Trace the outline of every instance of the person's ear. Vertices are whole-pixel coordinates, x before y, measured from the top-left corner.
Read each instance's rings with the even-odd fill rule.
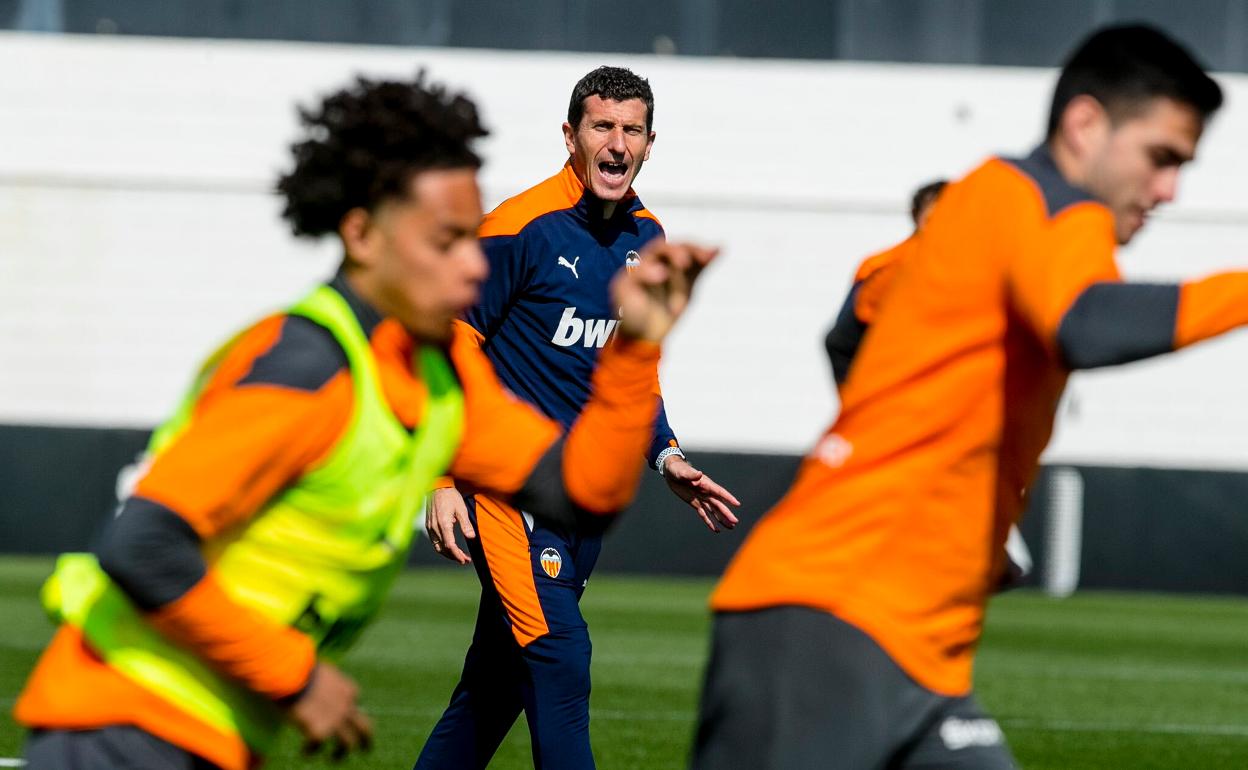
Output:
[[[343,216],[339,224],[338,232],[342,241],[346,257],[350,262],[362,266],[368,266],[374,263],[377,257],[378,249],[377,229],[372,215],[363,208],[358,207],[350,210]]]
[[[1095,154],[1110,132],[1111,124],[1110,117],[1104,106],[1091,95],[1081,94],[1072,99],[1064,109],[1059,125],[1061,137],[1073,156],[1081,160],[1086,159]]]

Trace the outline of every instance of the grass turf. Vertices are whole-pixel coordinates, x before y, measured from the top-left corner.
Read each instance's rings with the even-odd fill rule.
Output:
[[[1243,768],[1248,753],[1248,600],[1089,593],[1060,602],[1022,591],[994,601],[978,664],[977,691],[982,704],[1000,721],[1023,768]],[[712,583],[700,580],[597,576],[582,603],[594,637],[593,736],[598,765],[603,768],[684,768],[707,641],[706,595]],[[382,617],[343,665],[363,686],[363,701],[376,722],[377,744],[372,754],[349,760],[340,767],[409,767],[454,686],[471,632],[478,588],[470,571],[438,570],[411,571],[401,578]],[[0,565],[0,701],[8,711],[35,656],[52,631],[36,604],[37,587],[52,565],[48,558],[2,557]],[[501,770],[532,767],[522,719],[490,766]],[[328,760],[301,761],[295,736],[290,731],[266,768],[329,766]],[[22,732],[8,719],[0,721],[0,758],[19,754]]]

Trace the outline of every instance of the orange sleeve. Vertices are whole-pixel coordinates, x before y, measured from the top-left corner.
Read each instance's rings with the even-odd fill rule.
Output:
[[[617,337],[603,351],[592,379],[592,396],[569,432],[564,451],[563,478],[568,494],[577,505],[596,513],[612,513],[622,509],[633,499],[642,470],[642,464],[631,459],[643,455],[650,442],[659,401],[654,392],[661,346],[653,343],[627,340]]]
[[[238,384],[250,371],[255,360],[273,347],[281,328],[268,320],[252,329],[226,357],[196,404],[189,425],[155,461],[139,481],[134,493],[171,509],[186,520],[201,538],[209,538],[255,514],[273,495],[299,477],[309,467],[329,453],[347,424],[353,405],[350,371],[344,368],[315,392],[266,383]]]
[[[155,628],[168,638],[186,647],[221,672],[237,680],[253,691],[275,700],[297,694],[307,682],[316,661],[315,647],[310,638],[296,630],[270,621],[258,613],[233,601],[209,573],[184,595],[146,616]]]
[[[1201,280],[1183,284],[1180,288],[1179,301],[1174,343],[1176,348],[1187,346],[1220,334],[1243,325],[1248,325],[1248,272],[1228,272],[1211,276]]]
[[[1080,203],[1065,210],[1053,220],[1037,224],[1034,229],[1018,228],[1017,236],[1020,242],[1007,269],[1008,290],[1016,309],[1051,351],[1057,351],[1057,332],[1064,316],[1081,293],[1092,283],[1121,280],[1114,257],[1116,247],[1111,213],[1100,204]]]
[[[615,513],[633,498],[643,465],[635,459],[642,456],[650,440],[658,402],[655,391],[660,347],[655,344],[617,339],[605,346],[592,380],[592,396],[566,437],[562,456],[563,484],[572,502],[595,513]],[[457,333],[450,351],[465,391],[465,429],[459,452],[453,462],[450,475],[474,488],[510,497],[520,490],[561,433],[559,425],[508,392],[497,378],[489,362],[469,334]]]

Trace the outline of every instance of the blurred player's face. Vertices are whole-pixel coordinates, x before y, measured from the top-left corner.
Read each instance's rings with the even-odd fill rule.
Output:
[[[1114,122],[1102,111],[1102,122],[1089,135],[1085,188],[1109,207],[1114,214],[1117,241],[1124,245],[1139,231],[1154,208],[1176,198],[1179,168],[1193,158],[1203,129],[1203,122],[1198,112],[1188,105],[1165,98],[1156,98],[1141,111],[1133,113]]]
[[[584,100],[584,112],[578,126],[563,123],[565,142],[576,175],[595,196],[604,202],[613,203],[623,199],[650,153],[656,133],[647,130],[647,108],[641,98],[623,101],[605,100],[594,94]]]
[[[453,320],[477,301],[479,288],[488,274],[488,266],[475,234],[483,216],[479,190],[473,168],[423,171],[410,180],[407,198],[384,201],[372,214],[356,208],[344,218],[341,232],[348,255],[348,277],[353,288],[385,314],[396,318],[418,339],[429,342],[449,341]]]

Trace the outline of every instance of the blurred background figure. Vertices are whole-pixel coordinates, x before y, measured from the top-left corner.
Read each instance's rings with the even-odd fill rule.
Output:
[[[917,235],[923,227],[940,192],[947,184],[947,180],[938,180],[924,185],[914,192],[911,200],[910,213],[915,229],[908,238],[895,246],[869,257],[860,264],[854,274],[853,283],[833,326],[825,337],[825,345],[838,389],[848,377],[849,367],[867,329],[875,315],[886,289],[891,285],[891,278],[897,262],[913,249]]]

